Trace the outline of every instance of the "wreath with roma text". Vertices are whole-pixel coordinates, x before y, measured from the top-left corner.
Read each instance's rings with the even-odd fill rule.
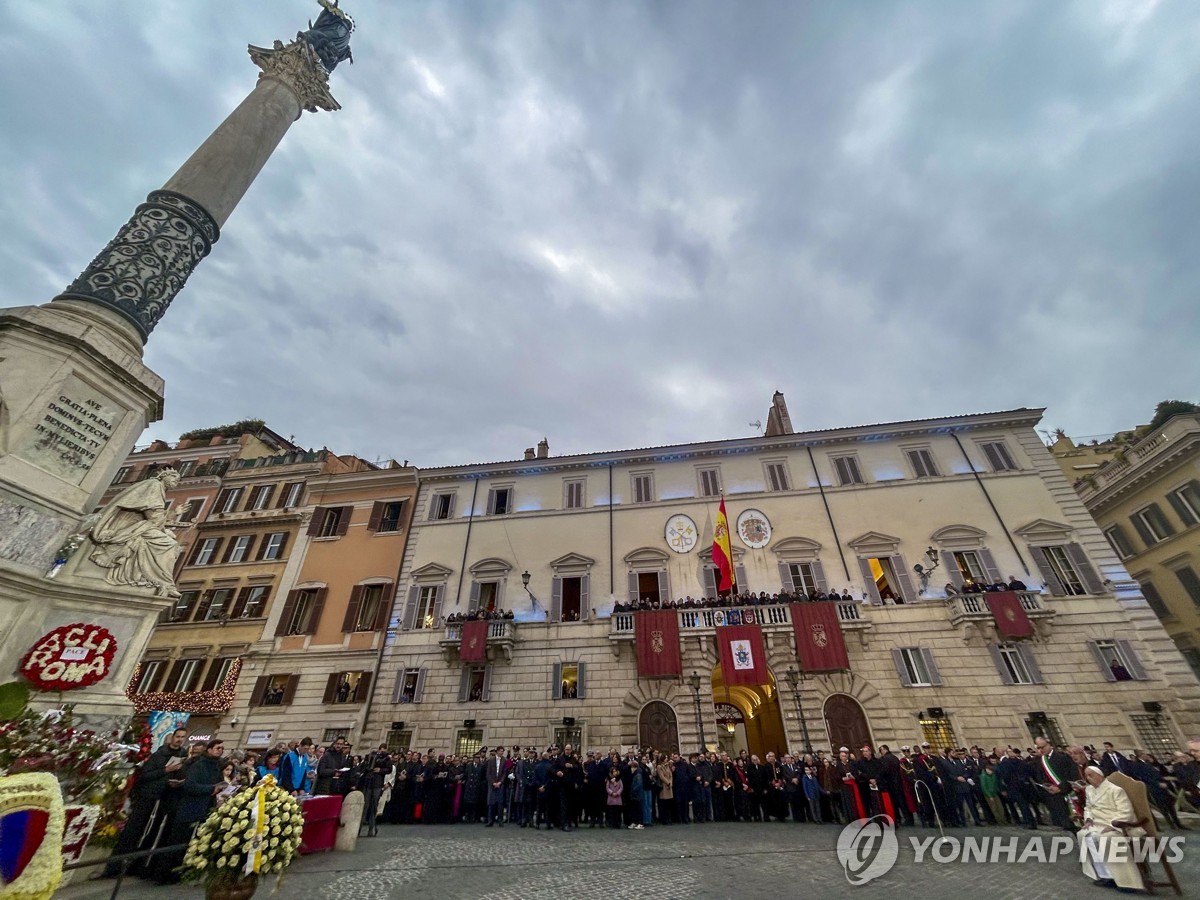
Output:
[[[110,674],[117,649],[117,641],[113,634],[101,626],[76,623],[56,628],[39,639],[21,659],[19,673],[37,689],[44,691],[59,691],[86,688],[102,680]]]

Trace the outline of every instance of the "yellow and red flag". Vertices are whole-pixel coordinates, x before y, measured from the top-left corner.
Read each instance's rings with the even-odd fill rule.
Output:
[[[712,552],[713,563],[718,572],[718,592],[736,591],[736,581],[734,569],[728,521],[724,499],[722,495],[715,527]]]

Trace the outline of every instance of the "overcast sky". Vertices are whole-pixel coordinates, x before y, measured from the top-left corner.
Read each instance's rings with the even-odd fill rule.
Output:
[[[1200,156],[1200,4],[1131,0],[948,2],[445,2],[345,0],[357,22],[353,65],[341,64],[330,81],[342,111],[304,115],[292,128],[146,346],[146,362],[166,379],[166,416],[143,436],[173,439],[184,430],[257,417],[306,446],[435,465],[513,458],[546,435],[552,455],[754,435],[776,389],[784,391],[797,430],[1047,405],[1043,427],[1096,436],[1147,421],[1161,398],[1200,400]],[[290,39],[320,8],[308,0],[0,3],[0,306],[47,302],[86,266],[149,191],[161,185],[256,83],[245,46]]]

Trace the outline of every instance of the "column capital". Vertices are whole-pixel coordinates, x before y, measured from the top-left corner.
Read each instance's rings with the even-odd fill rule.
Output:
[[[252,60],[262,71],[259,76],[259,80],[270,78],[280,81],[295,94],[303,110],[314,112],[320,110],[335,111],[341,108],[330,92],[328,86],[328,75],[317,54],[307,42],[299,39],[286,44],[276,39],[271,49],[248,45],[248,52]]]

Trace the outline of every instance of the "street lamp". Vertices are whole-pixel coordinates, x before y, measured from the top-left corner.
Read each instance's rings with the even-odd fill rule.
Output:
[[[688,681],[688,682],[694,693],[694,701],[696,722],[700,738],[701,751],[706,750],[707,743],[704,728],[701,710],[700,691],[702,680],[697,672],[694,670]]]
[[[802,674],[793,667],[789,667],[784,675],[792,690],[800,723],[805,754],[812,755],[811,742],[803,709],[800,691],[800,685],[802,681]]]

